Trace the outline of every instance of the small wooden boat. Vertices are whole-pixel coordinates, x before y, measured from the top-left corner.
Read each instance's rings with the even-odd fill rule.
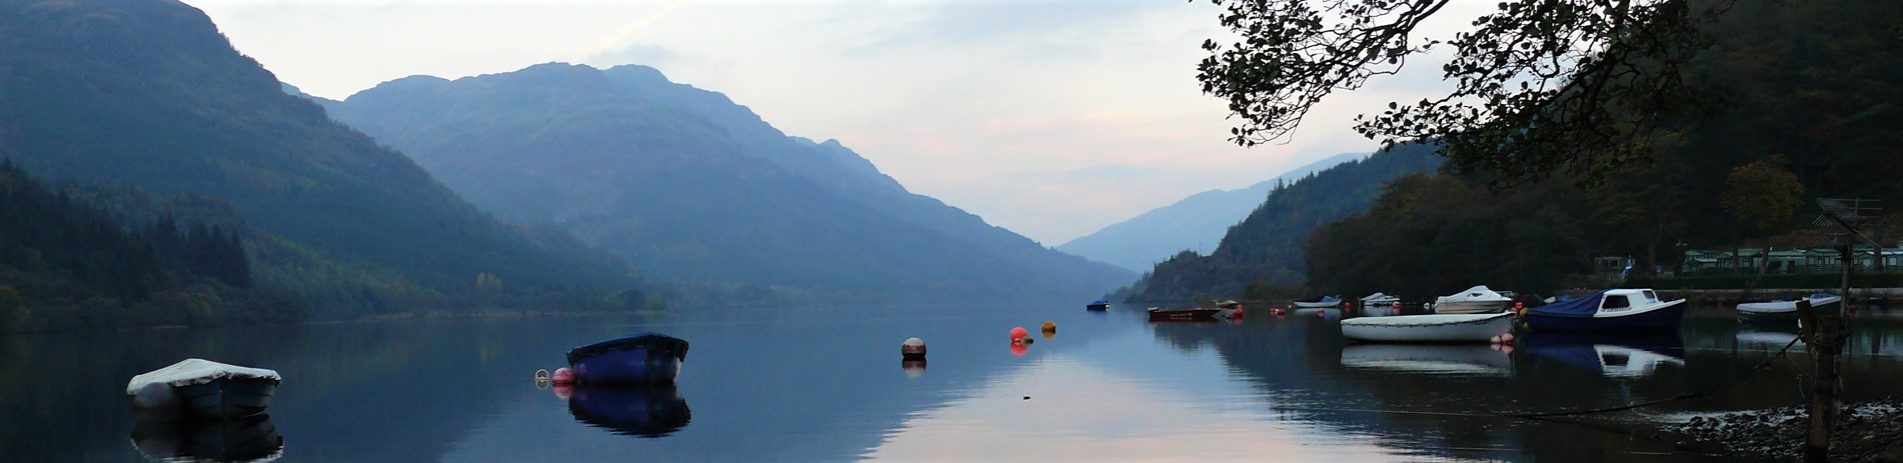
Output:
[[[1466,342],[1485,343],[1512,331],[1512,314],[1506,313],[1488,314],[1443,314],[1353,318],[1340,321],[1342,333],[1347,338],[1360,341],[1375,342],[1457,343]]]
[[[666,436],[686,426],[691,420],[691,411],[672,383],[644,387],[617,387],[585,386],[577,387],[569,400],[569,412],[580,422],[619,434],[649,438]]]
[[[1796,300],[1778,300],[1773,301],[1738,304],[1736,307],[1739,321],[1763,323],[1792,323],[1799,319]],[[1803,298],[1809,301],[1814,311],[1819,314],[1840,314],[1843,305],[1842,298],[1836,295],[1820,293]]]
[[[1322,297],[1313,301],[1297,301],[1291,302],[1295,307],[1302,308],[1323,308],[1340,307],[1342,300],[1337,296],[1330,295]]]
[[[1438,297],[1432,307],[1435,314],[1456,314],[1489,313],[1500,312],[1512,305],[1512,299],[1483,285],[1479,285],[1456,294]]]
[[[193,358],[134,377],[129,381],[126,392],[133,397],[135,406],[142,409],[178,409],[200,418],[213,419],[227,419],[259,414],[265,411],[281,377],[273,370],[237,366]]]
[[[1162,321],[1215,321],[1221,309],[1211,308],[1159,309],[1161,308],[1152,307],[1147,310],[1149,321],[1155,322]]]
[[[1530,328],[1545,331],[1599,331],[1622,332],[1649,331],[1676,331],[1682,322],[1685,300],[1660,301],[1652,289],[1613,289],[1596,292],[1570,300],[1527,310],[1525,320]]]
[[[670,384],[676,380],[689,346],[686,340],[650,332],[628,337],[607,341],[573,349],[566,356],[578,384],[633,385]]]
[[[1086,305],[1086,309],[1090,311],[1106,311],[1109,307],[1108,300],[1100,299]]]

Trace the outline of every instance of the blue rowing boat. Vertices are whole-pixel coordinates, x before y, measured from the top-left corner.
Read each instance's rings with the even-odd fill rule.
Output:
[[[648,332],[629,337],[607,341],[573,349],[567,355],[568,362],[578,382],[585,384],[630,385],[670,384],[675,382],[688,349],[688,341],[656,333]]]

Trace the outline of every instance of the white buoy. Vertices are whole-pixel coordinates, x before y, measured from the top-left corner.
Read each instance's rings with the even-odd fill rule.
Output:
[[[925,342],[919,338],[914,337],[908,339],[903,342],[901,348],[902,358],[910,360],[921,360],[925,358],[927,353],[927,348]]]

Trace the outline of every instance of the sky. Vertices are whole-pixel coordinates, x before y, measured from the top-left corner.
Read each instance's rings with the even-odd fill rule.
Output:
[[[623,64],[652,65],[674,81],[726,94],[791,136],[840,140],[916,193],[932,196],[1052,247],[1201,191],[1241,188],[1336,153],[1373,151],[1378,145],[1351,131],[1354,114],[1377,112],[1390,101],[1414,101],[1445,88],[1434,60],[1419,60],[1400,75],[1377,81],[1356,92],[1337,94],[1312,111],[1302,128],[1284,143],[1243,148],[1226,141],[1231,125],[1224,102],[1203,94],[1195,75],[1204,39],[1226,37],[1212,4],[1179,0],[763,1],[630,0],[626,1],[414,0],[186,0],[209,14],[238,50],[307,93],[337,100],[389,80],[418,74],[452,78],[512,71],[544,62],[580,63],[602,68]]]

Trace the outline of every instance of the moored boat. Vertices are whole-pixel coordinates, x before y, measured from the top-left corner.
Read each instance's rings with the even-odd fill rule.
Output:
[[[1212,308],[1163,309],[1152,307],[1147,310],[1150,321],[1215,321],[1220,310]]]
[[[1436,314],[1459,314],[1490,313],[1503,311],[1513,303],[1512,299],[1483,285],[1478,285],[1456,294],[1438,297],[1431,307]]]
[[[1238,319],[1243,317],[1243,307],[1240,302],[1232,300],[1226,300],[1216,303],[1218,311],[1216,317],[1222,319]]]
[[[1349,339],[1371,342],[1407,342],[1432,343],[1489,342],[1512,331],[1512,314],[1506,313],[1488,314],[1441,314],[1351,318],[1340,322],[1343,335]]]
[[[1399,302],[1400,298],[1396,296],[1386,294],[1382,292],[1376,292],[1367,296],[1359,298],[1363,308],[1372,307],[1385,307]]]
[[[214,419],[228,419],[259,414],[265,411],[281,377],[275,370],[236,366],[202,359],[193,358],[156,370],[133,377],[128,383],[126,393],[134,399],[135,407],[142,409],[183,411],[199,418]]]
[[[675,383],[688,349],[688,341],[656,333],[649,332],[629,337],[607,341],[573,349],[566,356],[577,382],[585,384],[636,385],[665,384]]]
[[[1652,289],[1610,289],[1596,292],[1570,300],[1527,310],[1525,320],[1530,328],[1547,331],[1600,331],[1623,332],[1648,331],[1676,331],[1683,320],[1685,300],[1661,301]]]
[[[1740,304],[1736,305],[1739,321],[1769,323],[1793,323],[1799,318],[1796,300],[1785,300],[1781,300]],[[1809,301],[1814,311],[1819,314],[1839,314],[1842,308],[1842,298],[1832,294],[1819,293],[1808,296],[1803,299]]]
[[[1109,305],[1108,300],[1100,299],[1086,305],[1086,309],[1092,311],[1104,311],[1108,309]]]
[[[1341,300],[1338,296],[1330,295],[1319,298],[1313,301],[1295,301],[1291,303],[1296,307],[1301,308],[1327,308],[1341,306]]]

